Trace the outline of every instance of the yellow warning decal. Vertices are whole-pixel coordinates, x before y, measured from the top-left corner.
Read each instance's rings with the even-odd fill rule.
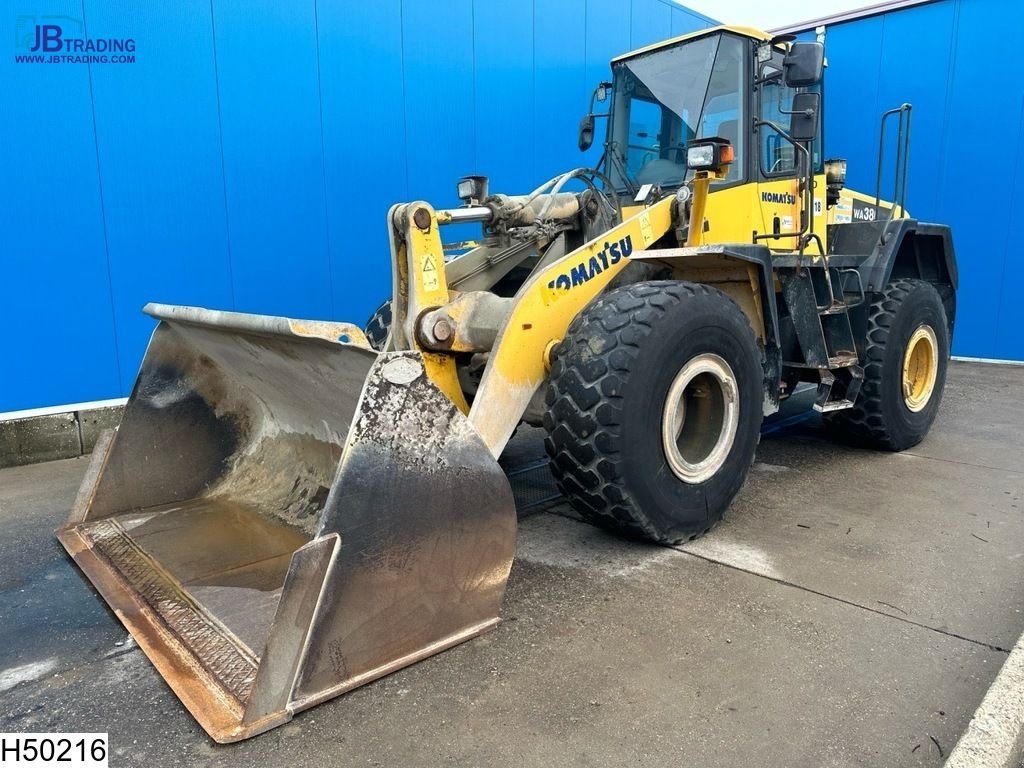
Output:
[[[641,234],[645,248],[653,243],[655,238],[654,237],[651,225],[649,214],[645,211],[640,217],[639,221]]]
[[[437,266],[433,255],[428,253],[424,257],[422,271],[423,286],[428,291],[434,291],[439,289],[439,282]]]

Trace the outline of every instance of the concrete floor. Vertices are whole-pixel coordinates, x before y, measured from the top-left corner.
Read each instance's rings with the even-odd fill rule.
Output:
[[[704,539],[674,550],[620,541],[579,522],[564,504],[522,520],[517,557],[499,630],[297,716],[290,724],[237,746],[216,746],[201,731],[64,554],[51,533],[67,513],[87,460],[75,459],[0,471],[0,731],[110,731],[113,765],[425,765],[938,766],[955,743],[1024,626],[1024,450],[1024,368],[953,363],[940,417],[927,441],[902,456],[840,448],[824,440],[813,420],[766,430],[751,477],[724,523]]]

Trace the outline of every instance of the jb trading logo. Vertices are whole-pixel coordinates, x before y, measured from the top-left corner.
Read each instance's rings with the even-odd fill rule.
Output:
[[[15,46],[15,64],[135,64],[136,41],[132,38],[92,38],[86,36],[83,22],[76,18],[60,16],[18,16],[16,25]]]

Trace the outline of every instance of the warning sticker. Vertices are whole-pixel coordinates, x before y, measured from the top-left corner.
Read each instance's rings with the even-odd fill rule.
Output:
[[[428,291],[435,291],[439,289],[439,277],[435,257],[431,254],[425,254],[423,261],[422,271],[423,277],[423,286]]]
[[[641,216],[639,221],[641,234],[645,248],[653,243],[655,239],[653,233],[649,216],[649,214],[645,212]]]

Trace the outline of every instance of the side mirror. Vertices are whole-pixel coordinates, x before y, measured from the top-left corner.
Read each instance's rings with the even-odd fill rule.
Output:
[[[799,142],[810,141],[817,137],[820,112],[820,94],[815,92],[801,92],[794,95],[793,108],[789,113],[791,117],[789,133],[793,140]]]
[[[578,144],[580,151],[587,151],[592,145],[594,140],[595,120],[593,114],[589,114],[581,119],[579,126],[579,131]]]
[[[783,61],[784,76],[785,84],[790,87],[795,88],[815,85],[821,81],[824,67],[824,45],[819,42],[794,42],[791,46]]]

